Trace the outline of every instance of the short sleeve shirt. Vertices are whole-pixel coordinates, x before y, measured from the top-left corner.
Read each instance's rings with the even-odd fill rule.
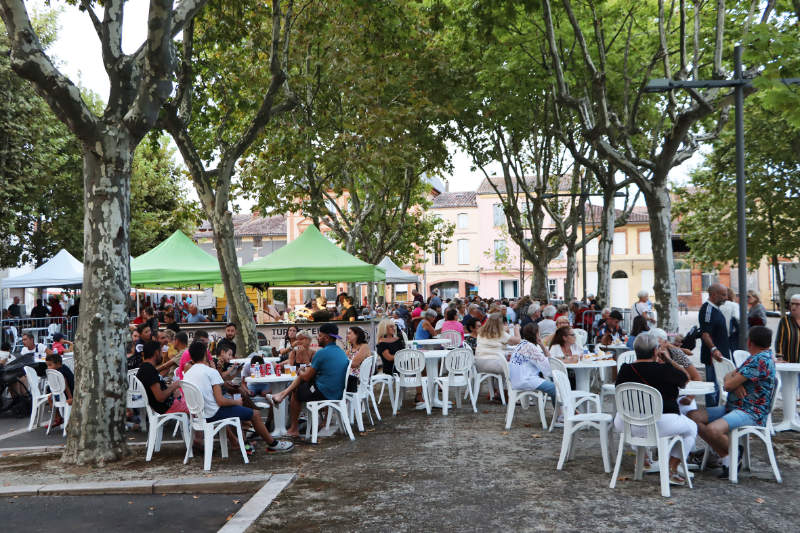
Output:
[[[745,397],[740,399],[735,393],[729,393],[726,407],[727,412],[736,409],[743,411],[749,415],[761,426],[765,425],[771,408],[775,389],[775,363],[770,351],[763,351],[755,355],[751,355],[736,371],[746,378],[743,386],[746,392]]]
[[[204,406],[203,417],[210,418],[216,414],[219,408],[213,393],[213,385],[222,385],[224,382],[220,374],[216,369],[204,364],[195,364],[185,373],[184,380],[196,386],[200,391],[204,400]]]
[[[347,356],[343,350],[335,344],[329,344],[315,353],[311,363],[316,373],[314,380],[319,391],[329,400],[338,400],[342,399],[345,383],[345,377],[349,363]]]
[[[155,367],[150,362],[144,362],[139,368],[137,372],[137,377],[142,384],[144,386],[150,407],[159,414],[165,414],[173,402],[173,397],[170,395],[165,402],[161,402],[157,401],[151,389],[152,385],[158,383],[162,391],[168,388]]]
[[[684,386],[688,379],[684,373],[678,370],[671,365],[646,361],[629,364],[623,364],[617,376],[616,385],[631,382],[642,383],[658,390],[662,397],[664,414],[680,414],[677,402],[679,388]]]
[[[724,357],[730,358],[729,338],[728,329],[724,315],[716,306],[707,300],[701,307],[699,313],[699,319],[700,329],[702,333],[708,333],[717,349],[719,349]],[[711,359],[710,348],[701,342],[701,362],[704,364],[711,364]]]

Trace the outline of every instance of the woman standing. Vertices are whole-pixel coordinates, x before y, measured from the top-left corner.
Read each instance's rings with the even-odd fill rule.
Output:
[[[748,290],[747,293],[748,313],[747,318],[749,327],[758,326],[766,326],[766,310],[763,304],[761,303],[759,295],[754,290]]]
[[[401,349],[405,348],[405,344],[402,338],[397,335],[397,328],[395,323],[390,319],[384,319],[379,324],[377,329],[378,343],[376,349],[382,360],[383,364],[383,374],[393,375],[394,359],[395,354]]]
[[[357,326],[349,327],[346,337],[349,346],[346,352],[347,356],[351,361],[350,371],[347,382],[347,392],[356,392],[358,385],[360,373],[360,364],[370,355],[370,351],[366,336],[366,332],[361,328]]]

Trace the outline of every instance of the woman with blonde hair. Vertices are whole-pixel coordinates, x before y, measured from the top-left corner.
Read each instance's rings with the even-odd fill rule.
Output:
[[[397,327],[393,320],[389,319],[384,319],[378,324],[377,333],[377,340],[376,351],[381,358],[383,363],[383,374],[393,375],[394,357],[397,352],[405,347],[404,340],[397,334]]]
[[[514,335],[506,331],[501,314],[495,313],[490,315],[484,324],[478,331],[475,358],[475,366],[477,371],[481,373],[490,373],[504,375],[504,366],[500,358],[506,358],[505,345],[518,345],[521,341],[518,325],[515,328]]]
[[[766,310],[764,306],[761,302],[758,293],[753,290],[748,290],[747,295],[748,313],[747,318],[749,327],[758,326],[766,326]]]

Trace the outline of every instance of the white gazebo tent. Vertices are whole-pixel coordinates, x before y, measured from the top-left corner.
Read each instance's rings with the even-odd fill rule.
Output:
[[[83,282],[83,264],[62,248],[55,256],[42,265],[31,272],[21,275],[0,280],[0,288],[46,288],[50,287],[69,288],[80,287]]]
[[[406,272],[399,267],[387,256],[382,259],[378,265],[386,270],[386,277],[385,284],[393,286],[407,284],[419,284],[419,277],[414,274]],[[392,301],[394,301],[395,294],[393,289],[392,297]]]

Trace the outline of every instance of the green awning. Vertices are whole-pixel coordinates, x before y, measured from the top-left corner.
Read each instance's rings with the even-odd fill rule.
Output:
[[[360,260],[344,251],[322,235],[314,225],[307,228],[298,238],[268,255],[242,267],[241,271],[243,282],[250,284],[263,284],[271,286],[314,285],[328,285],[340,282],[381,281],[385,280],[385,269]]]
[[[182,232],[178,230],[157,246],[145,253],[131,260],[131,287],[154,286],[164,286],[177,287],[193,285],[210,285],[222,283],[219,264],[216,258],[203,250]]]

